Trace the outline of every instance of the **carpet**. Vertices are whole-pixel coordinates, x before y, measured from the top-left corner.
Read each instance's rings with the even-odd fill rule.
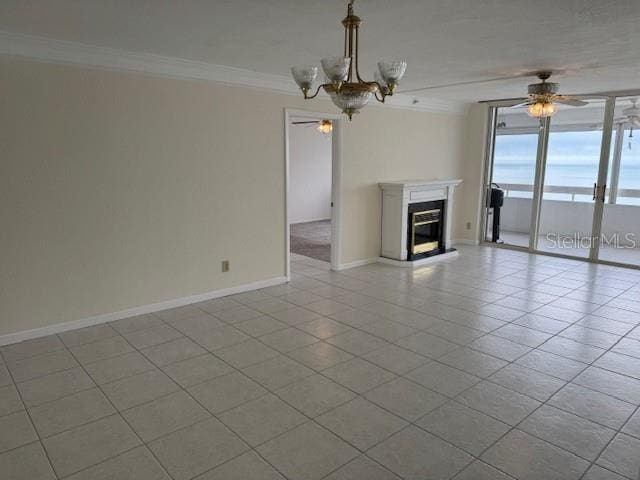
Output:
[[[290,225],[290,252],[324,261],[330,262],[331,240],[331,220],[318,221],[294,224]]]

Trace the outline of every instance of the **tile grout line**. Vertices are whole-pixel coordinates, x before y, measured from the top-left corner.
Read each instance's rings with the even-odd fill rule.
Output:
[[[53,466],[53,463],[49,455],[49,453],[45,447],[39,432],[37,429],[29,411],[25,402],[22,394],[15,383],[15,380],[12,373],[7,365],[8,372],[11,377],[15,389],[18,394],[25,412],[29,420],[31,427],[36,435],[38,443],[41,449],[44,453],[48,463],[49,467],[56,478],[59,479],[60,477],[57,472]],[[0,350],[0,357],[2,357],[6,364],[6,359],[1,349]],[[15,450],[17,448],[19,448],[27,445],[23,445],[10,450],[9,451]],[[30,443],[28,444],[35,443],[35,441]]]
[[[624,434],[623,430],[629,422],[635,415],[640,413],[640,406],[637,406],[635,410],[615,432],[609,441],[605,443],[604,447],[600,451],[595,459],[590,466],[589,469],[596,465],[609,471],[611,471],[610,469],[601,466],[597,464],[598,460],[607,449],[620,434]],[[624,476],[615,471],[614,473]],[[632,435],[629,435],[633,438],[637,438]],[[635,479],[629,479],[632,480],[637,480]]]
[[[389,342],[387,339],[382,337],[378,337],[375,335],[377,338],[381,338],[387,342],[391,345],[395,345],[396,347],[403,348],[403,347],[397,345],[393,342]],[[278,351],[279,354],[284,356],[288,358],[292,358],[288,355],[290,352],[291,351],[286,352]],[[509,361],[505,366],[498,370],[498,371],[502,369],[503,368],[505,368],[510,365],[514,364],[516,360],[511,360],[513,361]],[[434,361],[438,363],[442,363],[435,359],[431,359],[427,357],[423,357],[427,359],[427,363]],[[458,350],[462,348],[469,348],[468,345],[462,345],[458,344]],[[389,321],[400,323],[402,322],[397,322],[397,321],[387,317],[381,317]],[[394,378],[375,387],[372,388],[377,388],[382,385],[391,381],[396,380],[394,379],[398,377],[395,377]],[[418,331],[414,333],[423,332],[429,333],[425,331],[429,329],[428,328],[426,329],[418,329]],[[220,358],[215,355],[214,351],[211,351],[207,349],[204,349],[208,352],[213,354],[215,358]],[[234,371],[238,371],[246,376],[246,374],[239,369],[236,369],[236,368],[232,366],[232,369],[233,367]],[[359,358],[365,361],[369,361],[365,359],[360,355],[357,355],[353,358]],[[339,298],[338,300],[334,300],[336,299],[330,297],[326,297],[326,299],[333,301],[338,301],[339,303]],[[494,383],[487,379],[489,378],[487,377],[481,377],[481,381],[482,381],[486,380],[492,383]],[[520,318],[525,315],[524,314],[519,317],[510,321],[511,322],[506,322],[507,324],[511,323],[519,318]],[[297,328],[296,325],[288,325],[288,327],[282,327],[284,328],[282,329],[291,327],[292,328]],[[186,388],[185,388],[180,385],[178,387],[185,391],[187,391]],[[277,394],[275,392],[268,389],[266,390],[276,395],[277,397]],[[364,393],[362,394],[358,394],[358,397],[355,398],[361,397],[364,398]],[[211,313],[208,312],[204,312],[214,317],[215,319],[215,315]],[[446,322],[455,324],[455,322],[452,322],[448,320],[445,320],[441,319]],[[310,370],[313,371],[323,376],[321,372],[318,372],[313,369]],[[365,332],[367,331],[360,330],[361,332],[368,333],[366,334],[373,335],[369,332]],[[164,371],[161,369],[164,367],[158,367],[156,364],[156,369],[157,367],[160,371]],[[483,336],[490,334],[490,332],[483,332],[484,334]],[[357,327],[352,327],[351,325],[347,325],[351,328],[356,328],[354,329],[359,330]],[[142,352],[134,347],[135,351],[142,353]],[[304,331],[304,330],[299,329],[297,330],[302,331],[307,334],[309,333]],[[183,337],[190,338],[188,335],[184,335],[183,333]],[[614,347],[610,347],[609,350],[606,350],[605,353],[609,351]],[[391,302],[387,302],[385,303],[390,303],[391,305],[395,305],[395,304]],[[551,337],[552,338],[558,336],[558,334],[556,334]],[[258,338],[256,337],[250,336],[254,339],[258,340]],[[587,365],[592,365],[596,360],[595,360],[589,364]],[[375,365],[379,368],[383,368],[385,371],[384,367],[379,367],[381,366]],[[319,317],[322,318],[327,318],[326,314],[325,316]],[[401,375],[400,375],[397,376],[401,378],[405,378]],[[459,370],[465,373],[469,373],[463,370]],[[369,297],[372,298],[372,301],[375,301],[374,297]],[[576,322],[580,321],[578,320],[572,324],[570,325],[574,325]],[[348,307],[353,308],[351,305],[347,305]],[[326,339],[321,339],[318,341],[323,341]],[[353,290],[354,293],[358,293],[357,291]],[[542,402],[543,405],[547,404],[545,403],[547,402]],[[446,306],[449,308],[454,308],[456,307],[452,307]],[[185,360],[181,360],[181,361],[185,361],[189,359],[183,359]],[[423,385],[419,385],[423,388],[425,388]],[[232,324],[228,324],[226,325],[233,326]],[[298,363],[300,363],[301,362],[297,362],[295,359],[292,359]],[[506,297],[509,297],[511,295],[506,295]],[[169,325],[173,328],[176,328],[172,326],[174,325]],[[569,383],[571,382],[566,382],[565,385]],[[313,421],[317,424],[312,418],[311,421]],[[458,368],[449,366],[451,368]],[[84,370],[84,367],[85,366],[81,365],[83,368]],[[492,375],[496,373],[497,373],[497,371],[492,374]],[[205,382],[209,381],[210,380],[205,380]],[[328,285],[331,285],[331,283],[328,283]],[[380,347],[380,349],[382,348],[386,348],[384,347]],[[180,363],[178,362],[174,362],[174,364],[176,363]],[[329,380],[333,381],[335,380],[331,379]],[[450,398],[449,402],[452,401]],[[422,313],[423,312],[418,311],[418,312]],[[445,339],[448,341],[451,341],[447,339]],[[396,376],[395,372],[391,372],[395,374]],[[515,392],[519,394],[521,393],[517,392]],[[398,341],[398,339],[394,340],[397,341]],[[375,349],[374,351],[377,350],[379,349]],[[323,428],[325,428],[321,426],[322,425],[319,425]],[[407,310],[411,310],[413,309],[409,309]],[[311,320],[309,321],[313,321],[315,320]],[[337,347],[335,348],[339,348],[341,347]],[[204,353],[201,355],[205,355]],[[246,368],[248,367],[244,367],[242,368]],[[578,374],[576,376],[580,374],[578,372]],[[268,346],[271,348],[273,347]],[[429,390],[431,389],[426,388]],[[491,302],[487,303],[490,304],[490,303]],[[250,305],[249,308],[251,308]],[[301,307],[304,308],[304,306]],[[356,309],[358,309],[357,306]],[[413,334],[409,334],[412,335],[414,335]],[[603,356],[604,354],[604,353],[602,354]],[[98,388],[100,388],[99,385]],[[278,398],[280,398],[279,395]],[[118,411],[117,408],[116,411]],[[232,327],[235,328],[237,327]],[[465,327],[468,328],[470,327]],[[303,348],[305,347],[300,347]],[[525,355],[527,354],[522,354]],[[116,357],[111,357],[114,358]],[[526,368],[528,367],[523,367]],[[295,380],[298,381],[300,380]],[[468,387],[471,388],[473,387]],[[506,387],[501,387],[504,388]],[[233,407],[236,408],[238,407]],[[336,408],[338,407],[333,407]],[[306,417],[309,418],[311,417]],[[189,427],[184,427],[187,428]],[[460,447],[455,447],[458,448]]]
[[[174,478],[159,460],[151,449],[147,445],[133,427],[129,423],[120,410],[116,406],[102,388],[101,385],[97,384],[85,369],[83,364],[76,358],[72,351],[69,350],[81,367],[87,377],[91,379],[97,389],[99,389],[102,394],[111,405],[115,412],[113,416],[117,416],[126,424],[129,429],[138,439],[141,442],[130,450],[132,450],[141,446],[144,446],[149,452],[168,477],[172,479]],[[111,457],[86,467],[88,469],[119,456],[127,452],[122,452]],[[126,338],[122,337],[136,352],[135,347],[128,342]],[[93,421],[98,421],[105,418],[110,418],[107,416]],[[83,425],[85,426],[94,422],[88,422]],[[74,472],[69,475],[73,475],[79,472]]]

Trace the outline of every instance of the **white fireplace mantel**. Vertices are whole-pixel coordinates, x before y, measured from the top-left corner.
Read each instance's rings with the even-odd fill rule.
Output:
[[[444,220],[444,240],[446,249],[451,249],[451,223],[453,207],[453,194],[456,186],[463,181],[455,178],[454,180],[415,180],[384,182],[379,184],[382,191],[382,237],[381,260],[386,259],[407,263],[407,239],[408,209],[409,204],[423,202],[442,200],[446,201]],[[412,263],[425,263],[422,259]],[[442,254],[431,258],[443,257]]]

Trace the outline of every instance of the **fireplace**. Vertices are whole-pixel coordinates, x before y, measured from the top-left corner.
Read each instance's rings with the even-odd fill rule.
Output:
[[[452,247],[451,233],[452,229],[452,213],[454,209],[454,189],[462,180],[408,180],[380,183],[382,198],[381,253],[378,261],[402,267],[414,267],[453,258],[458,254]]]
[[[407,239],[407,260],[414,260],[444,253],[445,247],[443,240],[443,224],[445,216],[445,200],[439,200],[437,201],[408,204]]]

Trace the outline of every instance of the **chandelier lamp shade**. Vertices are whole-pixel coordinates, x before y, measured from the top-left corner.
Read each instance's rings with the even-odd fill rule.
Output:
[[[386,97],[392,95],[405,72],[407,65],[405,61],[378,61],[378,70],[374,75],[373,81],[366,81],[361,77],[359,69],[359,32],[362,22],[361,18],[355,15],[353,9],[354,0],[350,0],[347,15],[342,22],[345,31],[344,36],[344,48],[342,56],[323,58],[321,62],[322,69],[326,78],[326,82],[316,87],[314,92],[314,84],[318,75],[318,67],[313,65],[298,66],[291,69],[293,77],[303,94],[305,99],[313,99],[318,95],[321,89],[327,93],[335,105],[351,119],[353,114],[357,113],[368,104],[372,97],[383,104]]]

